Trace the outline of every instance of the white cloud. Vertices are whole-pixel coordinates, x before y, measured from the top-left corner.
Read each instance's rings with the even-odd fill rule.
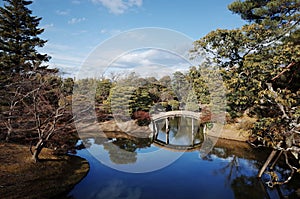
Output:
[[[76,35],[75,36],[84,34],[88,32],[87,30],[82,30],[75,32],[71,33],[72,35]]]
[[[147,49],[143,50],[139,50],[128,53],[121,56],[114,61],[109,67],[108,72],[113,71],[134,71],[143,76],[155,76],[159,78],[165,75],[171,75],[177,71],[183,71],[188,70],[191,65],[189,62],[180,56],[166,51],[155,49]]]
[[[100,32],[102,34],[106,34],[108,31],[105,29],[101,29]]]
[[[45,46],[46,49],[47,47],[47,50],[51,52],[52,51],[57,52],[57,51],[61,52],[70,51],[68,50],[73,50],[73,48],[68,45],[64,45],[50,42],[47,42]]]
[[[49,29],[54,27],[54,24],[52,23],[50,24],[46,24],[41,27],[44,29]]]
[[[100,32],[102,34],[107,34],[111,36],[113,36],[121,33],[123,31],[116,29],[109,30],[105,29],[101,29]]]
[[[77,0],[73,0],[72,2],[73,4],[77,4],[77,5],[81,4],[81,1]]]
[[[127,10],[132,7],[138,7],[142,6],[143,0],[92,0],[92,2],[96,3],[100,3],[105,7],[109,9],[109,13],[110,12],[114,14],[122,14]]]
[[[157,49],[150,48],[148,49],[136,50],[123,54],[117,50],[113,51],[108,50],[104,53],[103,51],[100,57],[97,53],[93,56],[84,61],[83,66],[78,74],[78,78],[93,77],[100,77],[103,75],[109,77],[111,72],[115,72],[121,74],[128,74],[131,72],[135,72],[143,77],[155,77],[158,79],[166,75],[170,75],[171,76],[174,72],[179,71],[183,72],[187,71],[191,65],[187,60],[178,55],[171,52],[166,51]],[[116,57],[114,61],[108,60],[107,58],[119,54],[121,57]]]
[[[83,53],[78,53],[76,48],[72,47],[73,46],[61,44],[48,42],[45,46],[42,53],[45,53],[51,56],[50,62],[48,64],[50,68],[59,68],[61,72],[66,73],[71,76],[75,76],[84,60],[86,55]]]
[[[67,22],[69,23],[67,24],[75,24],[80,23],[86,21],[86,18],[84,17],[80,18],[73,18]]]
[[[79,70],[82,63],[84,59],[84,57],[79,57],[79,55],[71,54],[73,53],[67,54],[54,53],[50,55],[52,57],[49,63],[49,67],[52,68],[57,68],[61,71],[59,72],[65,73],[71,76],[75,76],[76,74]]]
[[[183,58],[178,55],[173,54],[172,52],[168,52],[163,50],[155,49],[150,49],[144,49],[131,52],[122,56],[118,59],[117,58],[116,62],[121,63],[133,65],[146,65],[153,64],[157,63],[165,65],[173,65],[178,63],[186,62]]]
[[[64,16],[69,14],[70,10],[56,10],[56,14],[59,15]]]

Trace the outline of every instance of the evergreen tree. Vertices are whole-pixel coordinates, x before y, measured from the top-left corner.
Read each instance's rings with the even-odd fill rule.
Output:
[[[32,15],[32,11],[28,7],[33,1],[21,0],[4,0],[4,6],[0,8],[0,102],[1,106],[0,121],[0,128],[4,127],[8,132],[0,132],[0,140],[3,136],[7,141],[12,140],[16,142],[27,143],[30,136],[32,146],[35,146],[32,152],[34,161],[39,161],[39,155],[44,147],[63,145],[69,142],[71,125],[72,117],[69,104],[71,99],[69,95],[72,93],[72,87],[74,83],[72,79],[67,80],[63,83],[61,79],[54,75],[58,71],[55,69],[47,69],[47,66],[42,66],[42,62],[47,62],[50,58],[45,54],[40,54],[37,49],[44,46],[46,41],[38,37],[44,30],[38,27],[41,19]],[[65,138],[64,133],[69,134]]]
[[[243,1],[237,0],[227,7],[234,13],[249,22],[240,28],[232,30],[219,30],[213,31],[204,37],[195,42],[194,54],[200,53],[203,48],[211,55],[207,57],[213,66],[218,66],[222,71],[223,76],[227,89],[228,112],[233,116],[238,116],[242,114],[247,110],[254,114],[257,121],[252,131],[252,142],[258,144],[268,146],[280,151],[279,155],[284,154],[286,157],[286,163],[292,170],[291,175],[293,174],[296,167],[292,167],[288,161],[287,152],[292,153],[297,159],[300,152],[300,140],[299,136],[300,132],[300,61],[300,45],[299,41],[300,33],[299,29],[300,25],[300,0],[247,0]],[[260,176],[277,152],[273,151],[258,175]],[[273,184],[281,184],[275,178]]]
[[[200,67],[204,68],[201,65],[198,69],[194,66],[190,68],[188,75],[189,80],[195,92],[196,93],[192,95],[196,95],[198,100],[200,104],[209,104],[210,102],[210,95],[209,90],[207,86],[207,81],[206,83],[205,78],[203,72],[209,73],[206,71],[203,70],[205,69],[200,69]]]
[[[41,68],[40,65],[43,61],[48,61],[50,57],[45,54],[41,54],[37,52],[37,47],[43,47],[46,42],[38,37],[44,30],[38,27],[41,18],[32,15],[32,11],[27,8],[33,1],[19,0],[4,0],[5,2],[3,7],[0,7],[0,67],[2,73],[8,73],[24,71],[35,70]]]
[[[175,93],[178,100],[178,101],[183,102],[185,103],[186,99],[187,96],[191,85],[190,84],[187,79],[187,76],[181,72],[180,71],[176,71],[173,75],[172,82],[172,88]]]

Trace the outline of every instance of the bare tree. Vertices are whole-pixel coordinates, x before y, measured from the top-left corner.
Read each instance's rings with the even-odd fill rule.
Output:
[[[72,125],[73,115],[72,117],[70,105],[71,100],[67,93],[63,92],[62,86],[63,88],[62,80],[58,77],[52,74],[43,74],[37,73],[35,74],[19,76],[14,77],[14,81],[6,85],[6,91],[3,101],[6,101],[5,109],[1,115],[1,126],[6,129],[4,137],[5,141],[13,141],[19,143],[30,144],[30,150],[32,154],[32,158],[36,163],[39,159],[39,155],[44,147],[61,145],[66,146],[66,144],[69,140],[72,129],[76,129]],[[56,140],[51,140],[57,133]]]
[[[70,105],[66,98],[61,91],[60,87],[61,81],[55,77],[44,77],[40,79],[40,83],[37,88],[33,90],[30,95],[31,101],[30,99],[31,105],[27,106],[29,104],[24,104],[28,109],[29,112],[34,120],[34,129],[36,130],[37,134],[35,141],[34,151],[32,151],[32,146],[30,149],[32,153],[32,158],[36,163],[39,159],[39,155],[43,149],[54,135],[58,132],[62,132],[62,130],[72,123],[73,119],[70,112],[71,111],[66,108]]]
[[[21,102],[30,95],[31,92],[27,91],[25,91],[30,80],[28,78],[24,78],[24,76],[16,75],[10,79],[10,82],[6,85],[4,87],[4,91],[6,91],[2,93],[2,99],[4,103],[4,106],[2,106],[3,110],[1,117],[0,123],[3,125],[6,130],[5,134],[4,136],[6,141],[8,142],[13,133],[18,133],[16,132],[22,131],[17,124],[21,117],[20,112],[22,112],[22,109],[20,105]]]

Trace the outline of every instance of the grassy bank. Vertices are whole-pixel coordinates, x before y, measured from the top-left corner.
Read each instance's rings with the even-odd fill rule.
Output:
[[[52,155],[51,150],[47,149],[43,149],[41,156],[41,162],[35,163],[31,160],[31,156],[28,146],[19,145],[7,143],[0,143],[0,194],[1,198],[63,198],[72,188],[76,184],[86,175],[89,169],[89,165],[87,161],[81,158],[74,156],[61,156],[59,157]]]

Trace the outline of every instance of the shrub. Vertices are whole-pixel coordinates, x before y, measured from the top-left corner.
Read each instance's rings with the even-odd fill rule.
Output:
[[[136,119],[139,126],[146,126],[150,124],[151,120],[149,113],[144,111],[136,111],[135,113],[134,111],[133,118],[134,119]]]

